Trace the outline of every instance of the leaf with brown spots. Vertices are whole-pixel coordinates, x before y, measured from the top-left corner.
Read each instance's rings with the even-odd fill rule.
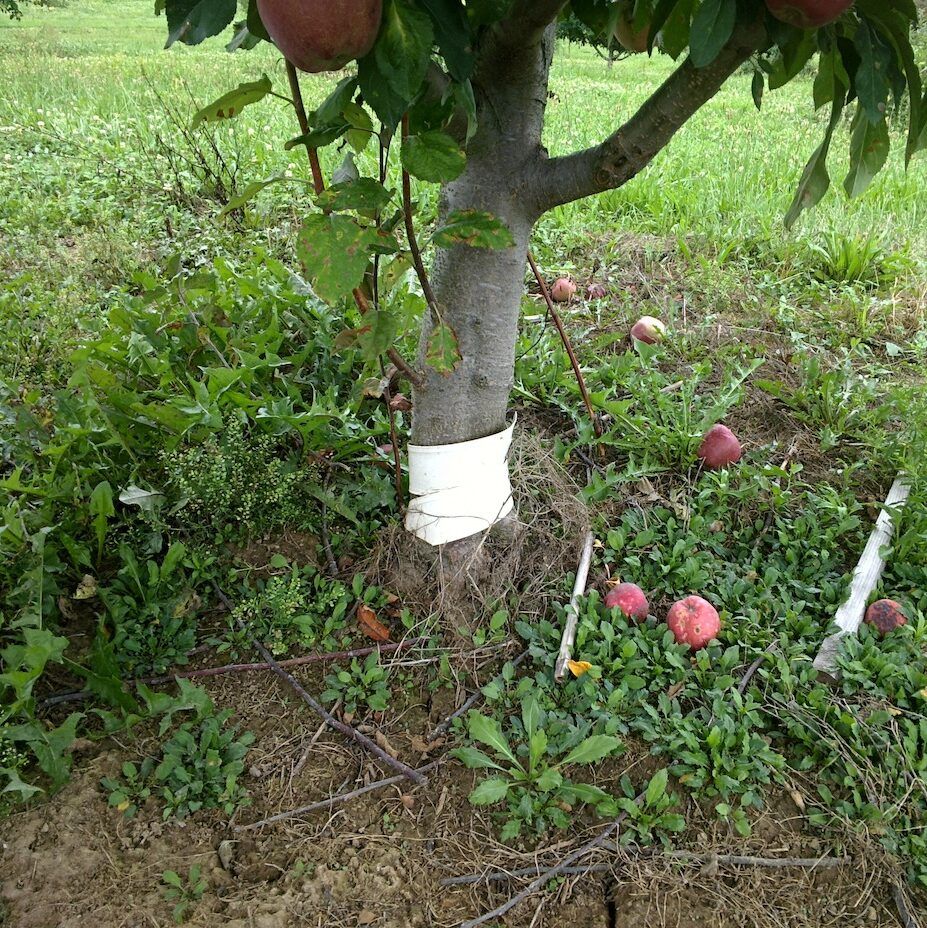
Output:
[[[261,80],[243,83],[199,111],[193,117],[192,128],[196,129],[202,122],[215,122],[233,118],[240,112],[242,108],[262,100],[272,89],[272,81],[264,74]]]

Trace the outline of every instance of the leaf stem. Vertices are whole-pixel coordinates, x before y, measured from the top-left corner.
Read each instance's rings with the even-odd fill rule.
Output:
[[[288,78],[293,96],[292,102],[300,128],[304,135],[308,134],[310,128],[299,84],[298,76],[295,66],[287,59],[286,64]],[[306,148],[313,180],[314,188],[317,195],[325,191],[325,184],[317,149],[307,144]],[[386,355],[398,369],[404,373],[415,386],[421,386],[425,379],[404,360],[395,348],[389,348]],[[355,288],[352,292],[355,302],[362,315],[369,311],[369,303],[361,288]],[[322,209],[328,214],[328,209]]]
[[[436,298],[425,268],[414,228],[413,219],[411,193],[411,180],[408,171],[403,167],[402,172],[402,186],[403,208],[405,228],[410,252],[415,270],[420,282],[427,303],[434,317],[441,319]],[[409,128],[408,114],[402,117],[401,131],[403,140],[408,136]]]

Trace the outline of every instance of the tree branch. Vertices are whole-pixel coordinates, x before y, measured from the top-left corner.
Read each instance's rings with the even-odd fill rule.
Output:
[[[501,21],[500,26],[504,30],[518,36],[523,45],[527,39],[539,37],[556,18],[561,10],[566,4],[566,0],[515,0],[507,17]]]
[[[725,81],[745,61],[765,44],[766,36],[761,21],[738,25],[729,41],[712,63],[702,68],[696,68],[688,57],[628,121],[601,144],[567,156],[548,160],[538,170],[533,186],[539,209],[543,212],[566,203],[621,186],[642,170],[667,144],[684,123],[717,93]]]

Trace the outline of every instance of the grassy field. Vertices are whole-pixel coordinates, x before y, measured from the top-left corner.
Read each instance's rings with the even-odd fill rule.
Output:
[[[165,28],[147,2],[77,1],[0,22],[0,791],[0,926],[159,924],[188,919],[194,925],[449,925],[492,907],[528,879],[441,886],[456,874],[553,864],[622,812],[626,818],[598,873],[556,881],[510,913],[508,925],[897,926],[900,911],[927,912],[927,403],[927,159],[904,169],[899,150],[862,198],[844,197],[846,126],[839,129],[830,166],[835,189],[789,233],[781,223],[804,163],[824,130],[805,74],[753,107],[749,74],[738,74],[643,173],[621,190],[552,212],[537,225],[532,245],[545,274],[604,284],[608,296],[563,308],[606,433],[594,439],[565,353],[531,282],[527,285],[512,401],[523,423],[511,465],[522,534],[487,544],[493,571],[449,607],[436,567],[402,544],[384,406],[361,396],[358,352],[332,349],[351,312],[321,304],[292,276],[296,231],[309,208],[307,162],[282,146],[298,133],[286,103],[269,98],[213,132],[188,130],[195,109],[263,71],[282,92],[287,79],[272,49],[228,55],[220,42],[162,51]],[[255,659],[244,626],[279,657],[371,647],[370,609],[404,649],[324,661],[296,671],[303,685],[341,716],[412,767],[438,761],[427,787],[401,784],[254,831],[234,828],[374,782],[390,773],[311,716],[286,687],[260,673],[209,676],[183,685],[123,687],[120,681]],[[546,143],[553,155],[591,144],[629,115],[673,65],[641,55],[609,67],[589,49],[562,45],[552,75]],[[865,628],[841,652],[839,685],[825,685],[811,668],[890,483],[902,468],[913,486],[878,594],[900,601],[908,622],[883,640]],[[556,687],[551,673],[581,537],[589,526],[598,540],[575,647],[589,671]],[[693,592],[707,597],[721,612],[719,639],[696,655],[674,641],[661,620],[672,601]],[[735,469],[703,473],[694,455],[706,427],[722,419],[744,439],[745,457]],[[636,581],[649,595],[652,617],[638,625],[602,603],[611,579]],[[627,346],[628,325],[644,313],[664,318],[671,336],[654,349]],[[302,183],[273,185],[228,220],[217,216],[231,195],[276,172]],[[729,854],[766,858],[828,858],[829,869],[731,866]],[[479,687],[483,701],[437,738],[430,731]],[[307,105],[322,101],[331,81],[304,77]],[[426,223],[436,210],[435,190],[415,189]],[[231,613],[217,600],[216,583],[231,596]]]
[[[116,18],[114,5],[92,0],[76,9],[35,9],[20,22],[0,22],[0,56],[7,74],[0,109],[0,177],[3,181],[1,222],[5,243],[2,271],[10,297],[32,322],[17,335],[7,313],[0,324],[13,349],[3,356],[6,373],[16,377],[60,356],[77,324],[92,321],[107,290],[194,240],[201,255],[226,247],[236,250],[269,237],[283,254],[287,238],[278,221],[294,207],[282,200],[266,202],[248,232],[229,241],[208,199],[192,211],[175,207],[179,185],[155,133],[181,157],[189,156],[165,110],[165,101],[185,117],[236,84],[268,72],[280,88],[286,83],[279,61],[269,48],[229,56],[219,43],[162,51],[164,24],[142,4],[133,5],[129,28]],[[573,249],[587,253],[590,236],[603,248],[632,233],[691,239],[698,256],[687,271],[706,286],[727,291],[741,277],[772,269],[784,299],[798,303],[808,295],[809,282],[845,241],[916,271],[927,253],[925,165],[916,162],[906,173],[898,152],[864,197],[849,203],[839,188],[791,234],[780,225],[804,162],[820,138],[822,124],[810,105],[810,77],[767,96],[762,114],[754,109],[746,75],[733,79],[712,105],[701,112],[650,168],[620,191],[559,210],[543,221],[536,238],[556,244],[544,257],[552,270],[571,270]],[[575,46],[562,48],[553,75],[547,144],[554,155],[592,143],[629,114],[671,67],[671,61],[639,58],[608,68],[590,51]],[[305,161],[281,148],[296,133],[287,107],[270,100],[218,133],[238,188],[282,169],[306,177]],[[839,139],[832,171],[837,186],[845,172],[845,139]],[[319,101],[326,91],[324,78],[305,80],[307,101]],[[201,194],[195,179],[182,169],[191,198]],[[861,298],[850,291],[837,297],[848,304]],[[163,233],[167,216],[177,236]]]

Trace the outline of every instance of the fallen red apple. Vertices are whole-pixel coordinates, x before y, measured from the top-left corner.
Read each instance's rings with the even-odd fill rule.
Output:
[[[610,589],[605,598],[605,604],[607,608],[618,607],[625,616],[641,622],[649,616],[649,604],[645,594],[641,588],[635,584],[627,582],[622,582]]]
[[[739,461],[742,455],[742,448],[740,442],[731,430],[724,425],[716,424],[705,435],[697,453],[698,456],[708,468],[713,469],[722,468]]]
[[[782,21],[802,29],[814,29],[833,22],[853,5],[854,0],[766,0],[767,7],[773,16]]]
[[[263,23],[274,42],[287,59],[300,70],[314,73],[339,70],[351,61],[367,54],[374,44],[381,22],[382,0],[257,0],[258,9]]]
[[[576,285],[570,278],[563,277],[557,279],[552,286],[550,291],[553,301],[558,302],[569,302],[575,296],[577,288]]]
[[[881,599],[871,604],[868,608],[865,615],[865,622],[873,627],[880,636],[884,636],[893,630],[908,623],[899,603],[889,599]]]
[[[687,644],[694,650],[699,650],[716,637],[720,630],[720,620],[718,612],[710,603],[701,597],[691,595],[673,604],[667,615],[667,624],[679,644]]]
[[[586,296],[587,300],[593,300],[605,298],[607,294],[606,288],[602,284],[595,282],[588,284],[586,291]]]
[[[642,28],[635,30],[633,23],[633,4],[628,3],[619,13],[614,32],[614,36],[618,43],[628,51],[634,53],[641,53],[647,51],[650,31],[650,23],[645,24]]]
[[[662,321],[652,316],[643,316],[631,328],[630,333],[632,338],[647,344],[654,344],[660,342],[666,334],[666,327]]]

